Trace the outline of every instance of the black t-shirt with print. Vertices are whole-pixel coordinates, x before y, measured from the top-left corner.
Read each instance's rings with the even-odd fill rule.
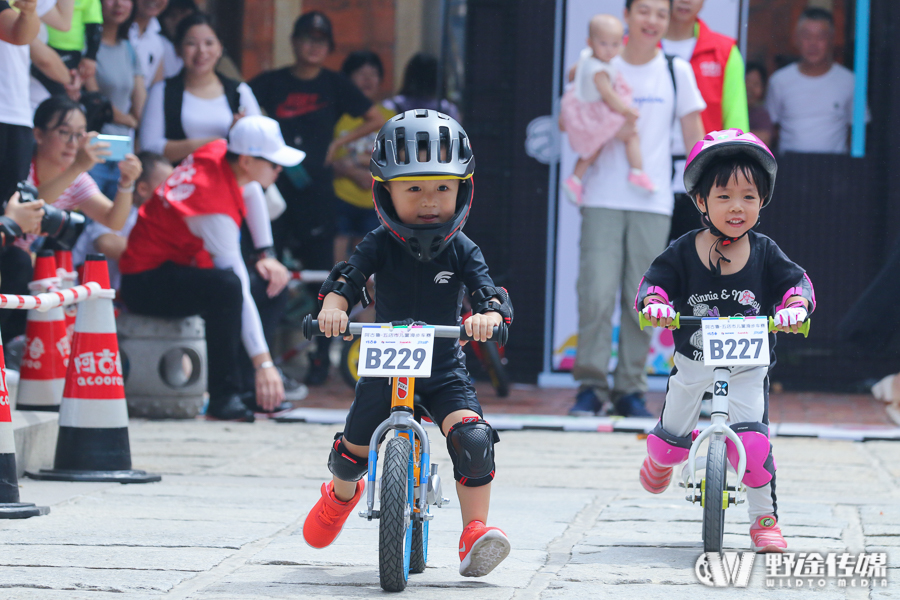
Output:
[[[676,311],[683,315],[711,317],[773,315],[775,307],[780,304],[785,293],[794,286],[801,286],[805,270],[790,260],[770,238],[751,230],[747,235],[750,243],[750,254],[746,265],[737,273],[715,276],[696,251],[695,238],[701,230],[694,230],[680,237],[655,259],[645,274],[642,289],[649,285],[658,286],[665,290]],[[689,358],[699,361],[703,361],[702,338],[699,329],[686,327],[673,331],[676,351]],[[774,363],[775,335],[770,333],[770,346]]]
[[[344,113],[357,117],[367,112],[372,104],[347,77],[342,74],[323,68],[317,77],[309,80],[301,80],[291,73],[290,66],[261,74],[248,83],[261,107],[272,118],[278,121],[286,144],[305,151],[307,155],[302,164],[315,183],[332,182],[332,169],[323,166],[328,147],[334,137],[334,127]]]

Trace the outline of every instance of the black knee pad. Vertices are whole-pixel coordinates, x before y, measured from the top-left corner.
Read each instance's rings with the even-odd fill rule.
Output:
[[[447,447],[454,466],[454,478],[463,485],[469,487],[478,487],[490,483],[494,477],[495,468],[494,461],[494,444],[499,442],[499,436],[485,420],[473,417],[466,417],[463,421],[453,426],[447,434]]]
[[[335,437],[335,441],[329,456],[328,463],[328,468],[335,477],[344,481],[358,481],[364,477],[368,470],[368,458],[360,458],[351,453],[346,447],[341,439],[343,432],[339,432]]]

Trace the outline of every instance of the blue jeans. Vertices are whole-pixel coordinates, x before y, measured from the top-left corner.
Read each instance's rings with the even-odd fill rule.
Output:
[[[93,178],[102,193],[112,201],[117,193],[118,184],[120,177],[120,172],[116,162],[111,162],[100,163],[96,165],[89,171],[89,175]]]

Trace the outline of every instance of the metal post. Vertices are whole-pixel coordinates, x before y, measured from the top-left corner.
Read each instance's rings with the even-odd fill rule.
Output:
[[[855,86],[851,146],[851,157],[860,158],[865,157],[867,99],[869,39],[870,23],[870,0],[856,0],[856,23],[854,61]]]
[[[555,278],[555,264],[557,233],[557,215],[559,158],[548,165],[550,174],[548,189],[546,270],[545,283],[545,307],[543,373],[550,374],[552,367],[554,302]],[[559,96],[563,71],[562,64],[564,48],[563,29],[565,0],[556,0],[554,36],[554,46],[552,104],[552,115],[555,123],[559,113]]]

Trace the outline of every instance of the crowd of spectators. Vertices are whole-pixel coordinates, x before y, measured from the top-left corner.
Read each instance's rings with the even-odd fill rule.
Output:
[[[768,81],[766,67],[760,63],[745,64],[735,40],[711,30],[699,17],[705,0],[626,0],[625,20],[631,33],[621,54],[611,62],[634,89],[634,106],[641,112],[637,124],[646,166],[658,192],[650,198],[635,195],[634,190],[615,183],[626,166],[624,136],[631,126],[624,125],[617,139],[607,144],[584,176],[578,282],[578,344],[573,373],[579,387],[570,415],[614,413],[626,416],[649,416],[643,401],[647,386],[645,366],[650,334],[639,330],[628,292],[636,289],[642,273],[666,243],[704,225],[690,197],[685,193],[683,178],[686,151],[707,132],[733,128],[753,132],[779,152],[847,154],[853,110],[854,74],[834,61],[834,20],[831,12],[815,7],[805,9],[796,23],[795,41],[800,60],[776,71]],[[612,318],[618,290],[621,290],[621,320],[618,336],[618,362],[612,374],[607,371],[612,351]]]
[[[392,115],[413,108],[437,109],[461,121],[457,107],[439,95],[437,59],[418,53],[407,63],[399,93],[383,99],[384,69],[380,56],[367,50],[349,54],[338,73],[323,66],[335,46],[331,20],[318,10],[305,13],[296,21],[291,38],[295,64],[261,74],[245,84],[227,55],[212,20],[191,0],[17,0],[15,10],[0,2],[0,173],[0,198],[12,198],[18,181],[32,181],[44,202],[83,212],[90,220],[75,257],[98,251],[112,259],[113,282],[119,281],[115,260],[126,252],[129,234],[140,218],[138,210],[177,166],[195,152],[221,139],[244,117],[266,115],[276,120],[286,144],[306,153],[303,162],[277,170],[277,184],[264,191],[258,179],[248,178],[242,192],[247,207],[283,202],[284,214],[272,215],[269,247],[260,247],[252,222],[245,224],[240,238],[246,267],[245,301],[252,299],[263,340],[242,354],[244,381],[252,381],[264,346],[274,344],[275,331],[287,305],[281,270],[259,267],[260,261],[271,259],[310,269],[326,269],[346,258],[362,237],[378,225],[371,198],[368,158],[374,132]],[[657,186],[651,197],[629,198],[633,193],[614,172],[627,170],[620,140],[609,143],[585,175],[579,291],[579,350],[574,372],[581,385],[572,414],[598,413],[607,401],[621,414],[643,414],[645,335],[625,316],[619,335],[619,365],[610,389],[605,367],[611,350],[609,322],[617,288],[634,289],[637,277],[666,242],[700,225],[681,182],[685,151],[705,132],[734,127],[751,131],[782,152],[847,153],[853,96],[853,73],[834,61],[834,22],[830,13],[816,7],[804,11],[795,28],[800,60],[768,76],[764,64],[745,64],[734,40],[710,30],[698,16],[705,0],[626,0],[628,29],[642,33],[629,39],[615,65],[633,88],[640,119],[626,127],[639,132],[648,171]],[[25,236],[0,256],[0,293],[25,293],[31,274],[31,253],[44,242],[30,225]],[[322,337],[312,354],[306,384],[321,384],[329,374],[329,342]],[[130,138],[136,151],[120,161],[105,160],[106,145],[93,143],[98,133]],[[23,314],[2,310],[0,326],[5,341],[24,332]],[[287,378],[267,388],[266,407],[278,406],[285,389],[303,394],[303,387]],[[230,411],[228,417],[249,418],[258,406],[250,385],[246,414]],[[13,198],[9,214],[25,215]]]
[[[213,22],[192,0],[18,0],[15,10],[0,0],[0,155],[5,167],[0,178],[0,195],[9,199],[8,212],[27,233],[0,255],[0,293],[25,293],[32,274],[31,253],[43,245],[52,245],[33,224],[44,202],[25,209],[13,194],[19,180],[33,183],[46,203],[85,214],[89,222],[72,251],[77,264],[96,251],[108,256],[112,285],[127,283],[123,309],[138,313],[180,317],[190,313],[218,319],[203,302],[188,302],[162,315],[146,302],[154,285],[164,280],[185,290],[199,282],[193,265],[151,265],[128,250],[130,243],[146,248],[153,228],[154,194],[170,196],[184,191],[172,180],[188,176],[178,166],[208,157],[212,170],[229,168],[241,186],[240,245],[231,247],[232,227],[208,218],[209,206],[185,217],[184,223],[215,271],[235,271],[240,286],[238,339],[225,342],[217,331],[210,367],[221,381],[211,382],[210,414],[224,419],[252,420],[253,411],[284,409],[283,399],[299,399],[307,388],[283,375],[273,378],[271,346],[287,304],[285,262],[296,268],[328,270],[379,223],[371,199],[368,159],[375,133],[389,117],[412,106],[439,109],[459,118],[456,106],[437,97],[437,60],[421,53],[408,62],[400,94],[384,100],[384,67],[378,54],[366,51],[350,53],[339,73],[323,67],[334,46],[332,23],[325,14],[313,10],[298,17],[291,36],[295,64],[262,74],[246,84],[226,54]],[[273,133],[263,121],[247,127],[263,140],[282,139],[306,155],[300,164],[277,163],[259,154],[237,152],[232,133],[240,120],[265,114],[276,121],[281,133]],[[323,337],[311,356],[306,383],[321,384],[329,374],[328,340]],[[0,310],[0,327],[5,341],[24,333],[24,312]],[[122,161],[107,160],[109,145],[95,139],[100,134],[129,138],[134,149]],[[233,283],[214,276],[216,282],[227,296]],[[230,350],[242,338],[244,347],[233,357]],[[219,216],[235,215],[223,204]],[[268,209],[281,204],[283,214]]]

